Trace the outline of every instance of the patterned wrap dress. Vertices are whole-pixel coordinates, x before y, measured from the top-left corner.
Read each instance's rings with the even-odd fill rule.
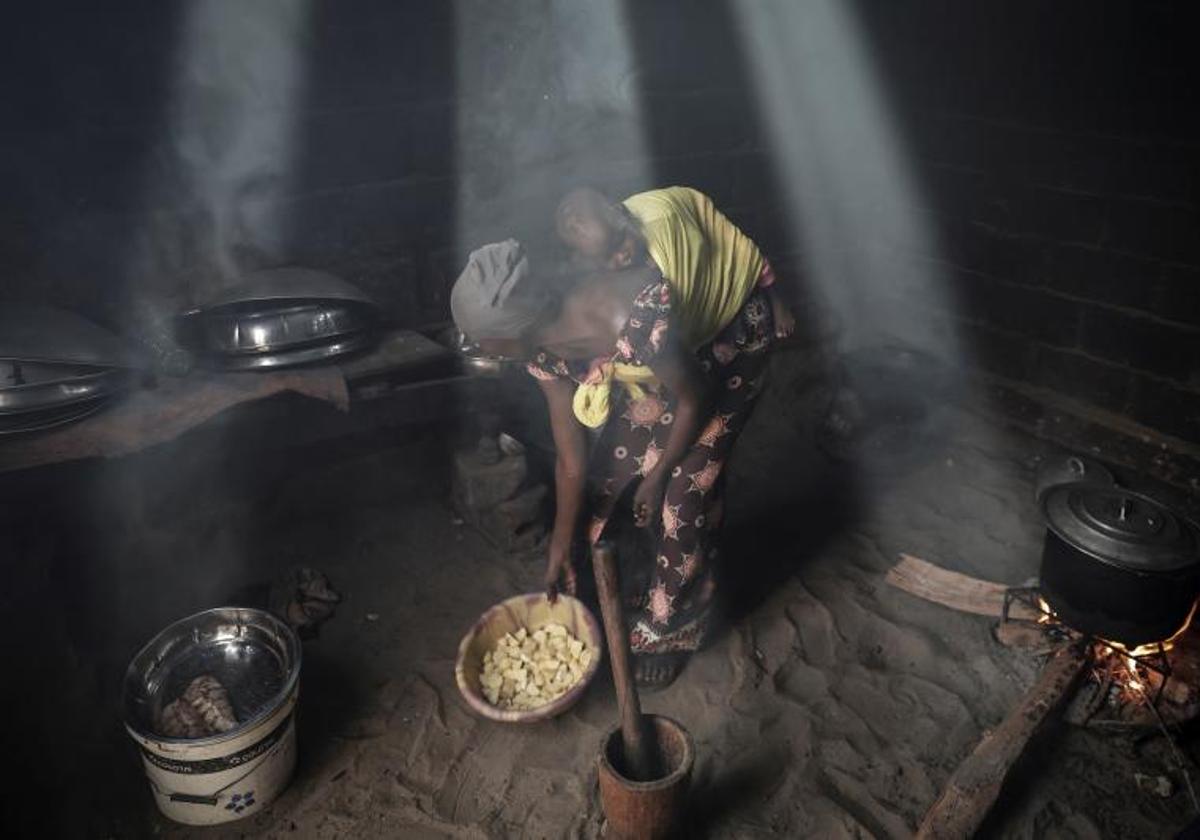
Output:
[[[695,350],[710,391],[711,414],[700,423],[698,437],[666,480],[663,505],[656,526],[656,560],[646,595],[632,617],[631,644],[635,653],[648,654],[695,651],[703,642],[715,591],[714,572],[716,541],[722,517],[723,471],[734,443],[749,418],[764,381],[769,350],[775,337],[771,308],[760,282],[731,321],[714,339]],[[677,397],[661,384],[646,388],[643,398],[634,400],[626,389],[614,386],[609,417],[594,448],[589,466],[588,539],[592,545],[601,538],[625,491],[658,464],[672,427]],[[682,329],[671,285],[658,279],[638,293],[611,357],[576,364],[541,351],[528,366],[529,373],[537,379],[568,379],[580,384],[595,380],[601,365],[610,361],[652,366],[671,332]],[[766,268],[762,281],[774,280]]]

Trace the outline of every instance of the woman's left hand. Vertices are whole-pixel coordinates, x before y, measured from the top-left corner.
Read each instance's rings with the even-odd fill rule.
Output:
[[[665,486],[664,474],[656,469],[644,478],[635,492],[632,503],[635,523],[638,527],[650,527],[662,505]]]

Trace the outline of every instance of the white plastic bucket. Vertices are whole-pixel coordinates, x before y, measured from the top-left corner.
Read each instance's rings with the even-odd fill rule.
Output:
[[[257,812],[274,800],[289,782],[296,760],[295,719],[299,687],[300,645],[290,627],[267,612],[242,608],[221,608],[197,614],[174,624],[158,635],[135,657],[126,674],[124,704],[126,729],[139,747],[143,765],[158,807],[167,818],[186,824],[201,825],[228,822]],[[241,723],[227,733],[200,739],[167,738],[155,733],[155,722],[163,705],[173,699],[193,677],[209,672],[225,685]]]

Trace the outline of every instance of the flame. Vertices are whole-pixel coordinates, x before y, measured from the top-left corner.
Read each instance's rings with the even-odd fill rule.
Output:
[[[1145,687],[1139,675],[1137,668],[1138,662],[1131,656],[1124,657],[1124,665],[1129,676],[1125,683],[1128,688],[1139,693],[1144,693]]]
[[[1139,645],[1131,649],[1118,641],[1102,640],[1104,644],[1121,655],[1125,656],[1128,664],[1138,658],[1160,652],[1171,651],[1177,640],[1189,629],[1199,602],[1194,602],[1186,618],[1179,628],[1169,637],[1159,642],[1155,642]]]
[[[1043,597],[1038,596],[1038,606],[1041,613],[1036,622],[1040,624],[1046,624],[1050,622],[1054,619],[1054,614],[1052,609],[1048,603]]]
[[[1124,700],[1148,701],[1148,695],[1156,689],[1155,678],[1162,679],[1153,670],[1143,668],[1136,657],[1151,653],[1157,653],[1159,649],[1157,645],[1143,645],[1130,650],[1116,643],[1100,640],[1094,646],[1094,661],[1099,668],[1094,672],[1094,678],[1099,682],[1103,681],[1103,674],[1106,669],[1118,687]],[[1168,645],[1164,642],[1164,650],[1168,649]]]
[[[1097,661],[1112,657],[1118,662],[1125,675],[1118,680],[1123,688],[1140,696],[1143,700],[1147,699],[1147,694],[1155,688],[1155,673],[1139,665],[1139,659],[1151,655],[1165,653],[1173,649],[1176,642],[1190,626],[1196,612],[1198,602],[1194,602],[1186,618],[1178,629],[1169,637],[1160,641],[1139,645],[1131,648],[1119,642],[1102,639],[1097,643],[1095,654]]]
[[[1108,678],[1113,680],[1124,699],[1151,702],[1150,695],[1161,690],[1159,686],[1166,678],[1155,669],[1141,662],[1147,657],[1164,654],[1174,648],[1177,641],[1190,627],[1200,604],[1199,598],[1192,605],[1186,618],[1175,632],[1163,640],[1130,647],[1120,642],[1094,637],[1093,654],[1093,677],[1098,683]],[[1037,619],[1039,626],[1059,621],[1051,606],[1044,598],[1039,596],[1036,601],[1040,614]]]

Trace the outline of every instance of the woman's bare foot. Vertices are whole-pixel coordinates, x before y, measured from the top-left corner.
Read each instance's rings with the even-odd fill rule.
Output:
[[[671,653],[669,654],[643,654],[635,655],[633,665],[635,683],[643,691],[653,691],[665,688],[673,682],[681,671],[687,660],[687,655],[682,653]]]

